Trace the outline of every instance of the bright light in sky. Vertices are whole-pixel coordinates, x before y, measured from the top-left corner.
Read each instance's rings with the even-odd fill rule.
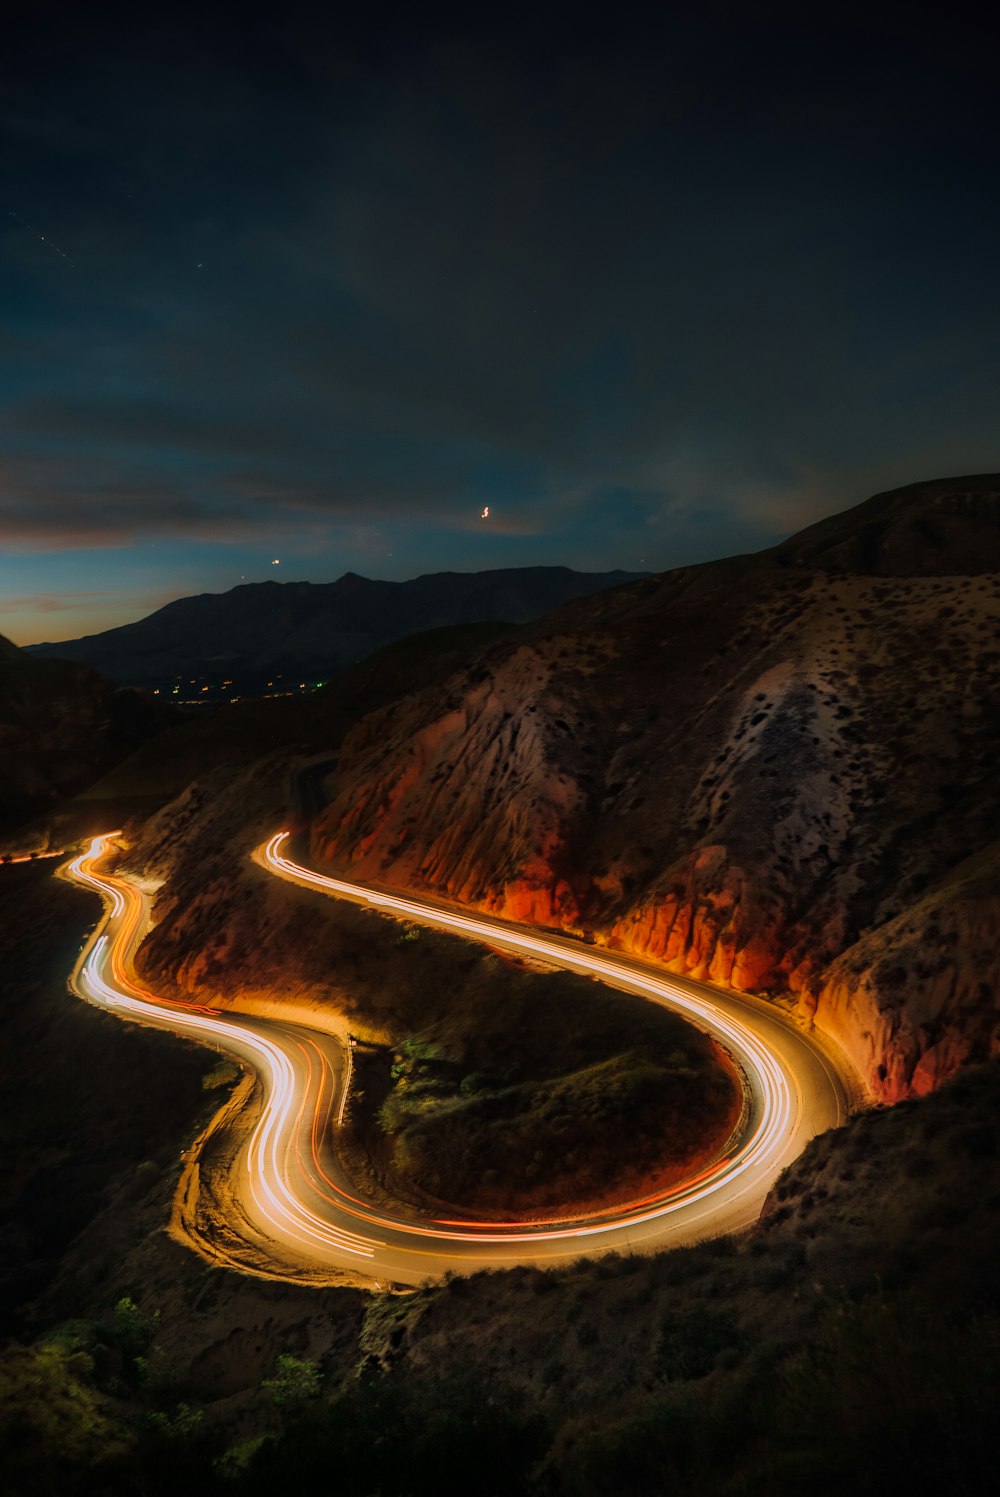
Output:
[[[206,7],[193,66],[187,27],[145,14],[123,28],[116,8],[53,2],[12,15],[0,64],[0,129],[11,147],[0,157],[0,531],[0,631],[22,642],[73,638],[142,617],[170,599],[271,577],[329,582],[349,571],[396,581],[431,572],[530,566],[661,570],[764,547],[883,488],[996,467],[999,198],[982,190],[997,174],[993,53],[971,39],[942,47],[940,21],[881,32],[834,9],[790,24],[768,7],[743,7],[720,28],[703,7],[654,7],[642,27],[564,25],[540,8],[530,47],[473,6],[440,29],[417,7],[403,8],[389,31],[361,6],[349,14],[314,8],[308,26],[248,8],[237,36]]]

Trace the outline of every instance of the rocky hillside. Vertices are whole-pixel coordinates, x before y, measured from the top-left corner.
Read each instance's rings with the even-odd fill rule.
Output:
[[[586,574],[558,566],[430,575],[399,583],[371,580],[349,572],[331,584],[268,582],[237,587],[224,594],[207,594],[176,600],[140,621],[82,639],[29,646],[35,656],[83,661],[121,684],[161,687],[177,676],[215,682],[229,677],[239,691],[258,692],[273,684],[279,676],[325,676],[353,664],[386,643],[422,631],[486,621],[531,621],[569,600],[626,583],[638,575],[621,572]]]
[[[782,563],[821,567],[824,571],[882,576],[921,576],[934,575],[977,576],[991,569],[990,557],[995,557],[1000,511],[997,474],[984,474],[915,484],[874,496],[866,502],[814,524],[778,546],[773,553]]]
[[[344,1497],[457,1497],[475,1470],[477,1490],[516,1497],[644,1497],[665,1491],[720,1497],[951,1494],[975,1497],[990,1487],[998,1312],[996,1273],[1000,1077],[996,1066],[971,1069],[934,1095],[890,1110],[876,1109],[817,1139],[778,1182],[770,1211],[751,1233],[666,1253],[452,1278],[406,1295],[308,1289],[254,1280],[184,1254],[159,1228],[172,1186],[168,1149],[128,1170],[126,1158],[92,1221],[67,1248],[54,1283],[31,1305],[24,1344],[0,1350],[0,1451],[10,1491],[78,1496],[195,1491],[208,1497],[263,1497],[276,1489],[327,1490],[332,1468]],[[120,1129],[117,1148],[136,1147],[130,1130]],[[39,1106],[59,1093],[38,1087]]]
[[[844,1045],[875,1094],[888,1100],[923,1091],[996,1043],[1000,897],[1000,477],[928,483],[877,497],[758,556],[687,568],[575,603],[489,648],[447,681],[368,715],[346,738],[311,845],[317,860],[360,877],[441,894],[519,919],[577,929],[713,981],[790,1000]]]
[[[0,835],[5,835],[92,783],[171,722],[174,715],[138,692],[116,688],[83,664],[37,660],[0,637]]]

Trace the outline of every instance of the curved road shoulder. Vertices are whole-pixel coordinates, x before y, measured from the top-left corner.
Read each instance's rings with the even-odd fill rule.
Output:
[[[336,1123],[344,1098],[345,1051],[335,1035],[284,1019],[278,1003],[273,1016],[239,1014],[160,998],[135,983],[131,959],[148,926],[148,897],[136,884],[95,870],[111,839],[102,837],[64,869],[65,875],[100,892],[107,912],[79,958],[71,981],[79,995],[128,1019],[170,1030],[231,1054],[260,1077],[260,1113],[248,1123],[244,1145],[227,1162],[225,1188],[216,1193],[230,1211],[218,1242],[190,1241],[204,1256],[269,1276],[343,1283],[345,1274],[379,1282],[418,1283],[452,1269],[464,1272],[519,1263],[558,1264],[586,1252],[656,1250],[738,1230],[752,1224],[774,1179],[814,1134],[843,1121],[849,1110],[847,1089],[831,1057],[780,1014],[761,1002],[663,974],[629,957],[420,900],[329,878],[286,858],[287,833],[278,833],[253,855],[268,871],[325,895],[344,898],[579,972],[673,1009],[718,1039],[738,1062],[750,1086],[750,1100],[745,1134],[711,1170],[664,1196],[580,1222],[519,1224],[415,1221],[391,1215],[358,1197],[339,1164],[335,1147]]]

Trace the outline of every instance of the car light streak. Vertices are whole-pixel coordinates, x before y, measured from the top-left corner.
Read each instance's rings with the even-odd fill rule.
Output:
[[[136,935],[142,913],[141,898],[137,920],[134,913],[112,945],[105,933],[97,937],[79,971],[79,985],[82,996],[116,1013],[163,1027],[249,1056],[264,1081],[264,1107],[247,1149],[247,1169],[251,1194],[261,1219],[306,1249],[333,1248],[358,1256],[371,1257],[378,1244],[344,1231],[312,1212],[294,1193],[288,1179],[287,1160],[282,1156],[289,1146],[289,1120],[297,1100],[296,1078],[290,1058],[276,1043],[242,1024],[197,1006],[167,1005],[135,989],[126,992],[121,972],[128,944]],[[91,864],[107,850],[108,837],[96,837],[90,848],[69,866],[73,876],[99,890],[110,902],[110,922],[129,913],[129,891],[139,897],[132,885],[93,874]],[[116,986],[109,984],[102,973],[110,964]]]
[[[624,972],[628,989],[677,1010],[720,1040],[742,1069],[758,1102],[760,1116],[736,1150],[712,1172],[658,1197],[651,1210],[614,1213],[615,1225],[638,1225],[698,1201],[759,1165],[763,1156],[782,1143],[793,1122],[792,1088],[778,1060],[750,1029],[723,1015],[710,1001],[695,997],[668,979],[642,975],[614,960],[565,946],[533,934],[319,874],[284,857],[281,850],[290,833],[277,832],[261,851],[262,861],[276,873],[330,893],[496,945],[503,945],[621,986]],[[608,1226],[607,1212],[597,1224],[555,1228],[551,1222],[533,1224],[550,1230],[518,1233],[512,1223],[496,1240],[512,1241],[573,1235],[588,1236],[603,1232]],[[498,1232],[498,1223],[476,1223],[441,1220],[435,1224],[442,1228],[481,1227],[479,1233],[448,1231],[450,1236],[465,1241],[487,1241]]]
[[[629,1246],[628,1230],[640,1229],[642,1243],[690,1241],[749,1222],[774,1177],[810,1134],[794,1063],[769,1040],[764,1022],[723,1009],[708,996],[619,958],[501,923],[318,874],[284,856],[288,832],[279,832],[253,855],[268,870],[294,882],[584,973],[675,1009],[719,1041],[742,1071],[751,1099],[746,1128],[725,1155],[700,1174],[657,1195],[585,1218],[509,1223],[399,1218],[355,1195],[347,1187],[333,1149],[350,1088],[351,1044],[337,1091],[341,1052],[330,1035],[282,1020],[276,1003],[274,1019],[227,1013],[205,1004],[160,998],[136,984],[131,963],[146,927],[148,901],[134,883],[93,869],[116,834],[101,835],[67,866],[68,875],[101,893],[107,913],[77,964],[73,982],[81,996],[128,1019],[161,1027],[229,1052],[256,1071],[264,1094],[261,1114],[230,1178],[246,1221],[230,1223],[237,1234],[250,1232],[307,1264],[371,1264],[380,1277],[415,1282],[452,1264],[468,1267],[569,1256],[562,1246],[584,1238],[592,1251]],[[838,1122],[844,1101],[833,1080],[811,1055],[812,1082],[826,1120]],[[800,1037],[796,1042],[809,1059],[809,1045]]]

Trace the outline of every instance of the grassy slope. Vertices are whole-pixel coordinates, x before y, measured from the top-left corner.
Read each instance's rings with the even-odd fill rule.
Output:
[[[778,1185],[771,1212],[749,1236],[660,1255],[577,1263],[562,1271],[523,1269],[453,1280],[408,1296],[314,1296],[316,1335],[285,1325],[284,1355],[268,1377],[251,1354],[221,1389],[205,1384],[205,1336],[230,1344],[239,1333],[221,1314],[228,1301],[252,1324],[254,1313],[235,1275],[215,1273],[213,1296],[172,1297],[165,1283],[146,1296],[139,1317],[106,1314],[0,1357],[0,1382],[15,1393],[0,1423],[0,1443],[17,1493],[269,1493],[276,1483],[304,1490],[335,1480],[343,1497],[450,1497],[470,1490],[510,1494],[638,1497],[672,1491],[729,1497],[739,1494],[898,1494],[931,1491],[974,1497],[989,1486],[998,1331],[994,1254],[1000,1196],[1000,1066],[970,1070],[930,1097],[866,1115],[816,1140]],[[268,1315],[280,1325],[282,1292],[275,1288]],[[169,1353],[170,1375],[147,1371]],[[360,1326],[350,1306],[368,1305]],[[75,1358],[52,1349],[76,1345]]]
[[[479,961],[441,1023],[408,1041],[395,1052],[391,1089],[376,1118],[389,1140],[392,1178],[449,1201],[500,1213],[541,1210],[550,1204],[624,1201],[680,1174],[724,1145],[740,1111],[740,1094],[706,1038],[668,1013],[566,976],[527,976],[491,957]]]
[[[514,1212],[561,1204],[628,1198],[650,1187],[649,1173],[666,1182],[723,1145],[739,1113],[740,1095],[706,1038],[670,1014],[562,974],[530,975],[488,956],[474,961],[451,1008],[395,1052],[391,1088],[377,1119],[390,1144],[389,1163],[393,1182],[413,1185],[433,1196],[479,1209]]]
[[[460,1469],[441,1432],[449,1428],[467,1449],[478,1423],[486,1450],[498,1424],[512,1490],[590,1494],[705,1493],[978,1492],[991,1457],[990,1412],[997,1361],[998,1299],[993,1263],[999,1201],[1000,1067],[969,1072],[934,1096],[865,1116],[815,1141],[779,1184],[773,1211],[750,1236],[644,1259],[581,1263],[559,1274],[525,1269],[466,1280],[372,1307],[362,1340],[371,1387],[348,1384],[261,1456],[255,1492],[279,1469],[304,1482],[337,1450],[339,1476],[349,1492],[462,1490]],[[430,1477],[419,1457],[436,1449],[446,1469]],[[389,1428],[397,1433],[409,1459],[376,1434]],[[352,1418],[362,1425],[352,1437],[344,1428]]]
[[[157,924],[138,955],[140,971],[156,989],[240,1000],[280,998],[348,1014],[355,1035],[382,1050],[361,1072],[361,1089],[382,1103],[383,1130],[373,1129],[373,1109],[362,1107],[356,1115],[361,1151],[372,1158],[379,1183],[414,1200],[426,1194],[457,1204],[494,1209],[625,1196],[641,1186],[648,1172],[706,1156],[724,1144],[739,1105],[736,1088],[701,1035],[661,1009],[605,991],[582,977],[525,969],[458,938],[426,930],[411,931],[380,915],[281,883],[246,860],[248,845],[280,821],[278,765],[269,781],[260,770],[202,803],[189,800],[152,823],[131,856],[137,865],[156,868],[166,858],[169,880],[156,905]],[[394,1087],[385,1097],[392,1051],[400,1055]],[[245,827],[246,804],[256,806],[261,826]],[[511,1186],[510,1159],[518,1162]]]
[[[65,997],[62,980],[94,903],[78,891],[48,885],[44,867],[3,870],[30,892],[12,920],[5,970],[48,972],[49,991],[36,981],[8,995],[4,1051],[22,1118],[33,1108],[32,1133],[72,1153],[58,1180],[37,1163],[38,1192],[8,1190],[7,1234],[36,1230],[35,1202],[65,1199],[65,1183],[81,1188],[73,1216],[57,1239],[53,1211],[42,1232],[59,1285],[30,1314],[43,1330],[54,1313],[91,1317],[44,1347],[5,1351],[0,1368],[6,1403],[0,1434],[12,1492],[265,1492],[275,1480],[313,1486],[335,1469],[344,1494],[466,1492],[473,1468],[482,1491],[632,1494],[675,1490],[715,1493],[982,1491],[996,1364],[996,1276],[1000,1078],[996,1067],[967,1073],[929,1098],[866,1115],[816,1141],[777,1186],[771,1214],[751,1237],[651,1258],[578,1264],[560,1274],[524,1270],[457,1281],[402,1298],[260,1290],[233,1274],[204,1271],[162,1238],[163,1207],[188,1105],[199,1107],[201,1056],[186,1083],[169,1058],[191,1054],[160,1036],[132,1032]],[[279,1396],[259,1387],[280,1353],[302,1358],[322,1374]],[[226,1450],[271,1432],[242,1479],[221,1484],[213,1464]],[[124,1292],[139,1296],[146,1330],[112,1311]],[[389,925],[397,978],[424,942],[399,945]],[[66,932],[66,952],[53,951],[49,916]],[[147,1157],[156,1173],[153,1210],[146,1193]],[[80,1019],[47,1033],[49,1013]],[[95,1227],[70,1240],[95,1210]]]

